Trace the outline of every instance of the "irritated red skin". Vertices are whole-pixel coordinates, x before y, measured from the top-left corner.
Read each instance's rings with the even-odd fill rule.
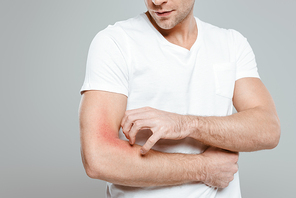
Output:
[[[99,128],[97,132],[96,131],[96,136],[99,142],[101,142],[104,144],[112,147],[118,149],[131,152],[132,150],[132,146],[126,141],[119,139],[118,132],[119,131],[115,129],[109,121],[105,119],[109,116],[107,116],[103,119],[105,120],[100,120],[98,127]]]

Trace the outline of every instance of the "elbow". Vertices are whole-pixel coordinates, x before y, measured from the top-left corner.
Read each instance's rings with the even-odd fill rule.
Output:
[[[122,153],[123,148],[131,148],[128,142],[120,140],[116,138],[111,138],[107,139],[105,138],[98,141],[92,142],[88,142],[88,144],[83,144],[81,151],[82,160],[85,171],[88,177],[94,179],[98,179],[106,181],[111,181],[118,177],[118,171],[120,168],[118,158],[118,153]]]
[[[93,179],[100,179],[101,177],[101,175],[98,170],[94,167],[85,167],[85,171],[88,177],[92,178]]]
[[[273,136],[273,140],[271,144],[271,149],[272,149],[278,146],[280,139],[281,134],[281,130],[280,125],[274,132]]]
[[[85,171],[88,177],[92,179],[96,179],[105,180],[104,177],[104,176],[101,165],[96,163],[97,164],[93,163],[86,163],[88,164],[84,164]]]
[[[265,142],[268,144],[266,145],[266,149],[273,149],[278,146],[280,139],[281,133],[281,129],[279,120],[277,118],[277,120],[273,122],[271,129],[269,129],[268,137],[266,139],[270,140]]]
[[[100,168],[97,163],[95,163],[92,157],[83,155],[83,152],[81,152],[81,155],[84,168],[87,175],[89,177],[93,179],[100,179],[102,176],[100,169]]]

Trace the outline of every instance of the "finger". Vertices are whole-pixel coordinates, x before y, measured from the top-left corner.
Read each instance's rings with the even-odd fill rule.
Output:
[[[122,131],[125,133],[125,131],[126,131],[128,127],[126,123],[129,115],[129,113],[130,112],[126,111],[123,118],[121,122]]]
[[[235,163],[238,163],[239,159],[239,154],[238,152],[235,158]]]
[[[130,130],[128,135],[129,137],[130,143],[132,146],[135,142],[137,133],[141,130],[144,129],[149,129],[153,126],[148,124],[150,124],[153,123],[149,120],[138,120],[136,121],[135,121]]]
[[[124,120],[127,120],[122,124],[121,128],[122,126],[122,130],[125,135],[128,140],[129,138],[129,132],[131,129],[134,121],[135,123],[135,120],[133,120],[129,117],[128,119],[128,117]]]
[[[239,169],[239,166],[236,162],[236,169],[235,173],[237,173]]]
[[[129,133],[133,125],[133,122],[134,124],[137,120],[138,119],[137,116],[136,116],[132,114],[126,114],[124,120],[125,120],[122,124],[122,130],[128,139],[129,139]]]
[[[125,120],[125,123],[122,124],[122,129],[125,134],[129,137],[130,135],[129,136],[130,131],[133,126],[133,124],[140,120],[144,120],[151,119],[151,114],[147,113],[147,111],[142,111],[144,112],[130,113],[129,112],[129,116],[128,114]]]
[[[143,146],[141,149],[141,154],[144,155],[151,149],[160,138],[160,136],[159,138],[156,134],[152,134],[145,144]]]
[[[126,120],[128,117],[128,116],[133,114],[140,113],[148,111],[152,109],[151,107],[143,107],[141,108],[129,110],[126,111],[124,116],[121,122],[121,126],[123,126],[126,121]]]

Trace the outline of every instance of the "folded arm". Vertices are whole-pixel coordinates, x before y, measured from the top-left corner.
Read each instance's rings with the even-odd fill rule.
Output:
[[[245,151],[253,151],[273,148],[278,144],[280,135],[280,125],[274,103],[269,93],[259,78],[244,78],[236,81],[233,100],[234,105],[238,113],[228,116],[223,116],[219,117],[215,116],[204,117],[200,116],[185,115],[181,115],[150,108],[149,107],[127,111],[121,123],[123,131],[132,145],[135,141],[135,138],[138,131],[144,128],[149,128],[153,133],[142,149],[142,153],[146,154],[159,139],[182,139],[186,137],[191,137],[205,144],[224,149],[238,152]]]
[[[83,163],[87,174],[92,178],[101,179],[113,183],[128,186],[140,187],[147,186],[162,186],[182,184],[192,182],[201,181],[211,186],[226,187],[233,178],[233,174],[237,171],[237,163],[238,158],[237,153],[233,153],[211,148],[201,155],[191,154],[171,154],[159,152],[152,150],[148,154],[144,156],[140,154],[140,146],[136,145],[131,146],[128,142],[118,138],[118,133],[121,121],[126,109],[127,98],[123,95],[101,91],[86,91],[83,95],[80,107],[80,122],[81,144],[81,151]]]
[[[190,136],[209,145],[217,146],[217,147],[233,151],[253,151],[265,149],[271,149],[277,146],[280,136],[280,123],[273,100],[268,91],[259,78],[244,78],[237,81],[235,87],[233,101],[234,106],[238,112],[235,114],[223,117],[197,117],[192,123],[192,129]]]

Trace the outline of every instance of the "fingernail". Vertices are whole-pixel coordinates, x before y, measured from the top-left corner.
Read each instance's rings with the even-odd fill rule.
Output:
[[[140,149],[140,152],[143,156],[145,154],[143,149]]]

